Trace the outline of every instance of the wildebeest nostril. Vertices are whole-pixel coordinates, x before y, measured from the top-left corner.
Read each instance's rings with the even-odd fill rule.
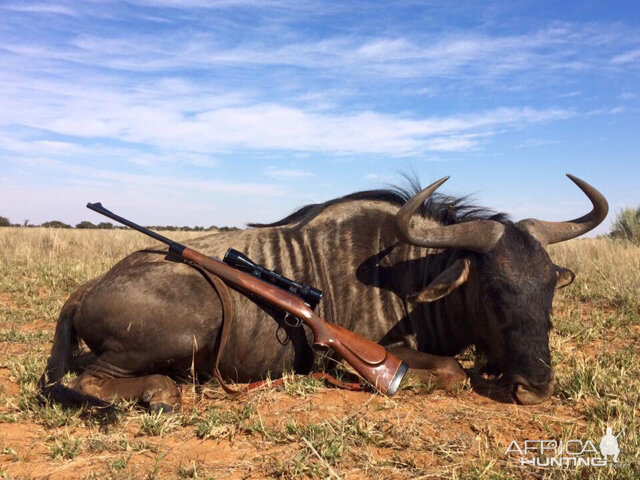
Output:
[[[544,392],[548,389],[553,387],[555,383],[555,374],[551,370],[548,375],[546,380],[540,381],[535,381],[527,378],[519,374],[514,374],[512,378],[514,389],[520,386],[527,390],[532,391],[537,391]]]
[[[540,383],[533,383],[531,382],[521,375],[513,375],[513,394],[518,403],[525,405],[531,405],[543,402],[551,396],[554,390],[555,381],[553,371],[548,376],[548,381]]]

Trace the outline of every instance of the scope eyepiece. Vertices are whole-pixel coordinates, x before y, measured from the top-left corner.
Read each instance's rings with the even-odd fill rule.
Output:
[[[307,303],[313,306],[317,305],[323,297],[323,292],[315,288],[305,284],[303,284],[300,294],[304,299]]]

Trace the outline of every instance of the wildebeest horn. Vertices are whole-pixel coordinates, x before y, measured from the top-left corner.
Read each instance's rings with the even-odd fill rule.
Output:
[[[534,219],[528,219],[522,220],[516,225],[525,226],[526,230],[539,240],[542,245],[546,245],[561,242],[581,235],[593,229],[597,226],[604,220],[608,213],[608,202],[600,192],[590,185],[582,180],[570,174],[566,176],[575,183],[586,195],[592,203],[593,207],[589,213],[579,218],[573,220],[561,222],[553,222]]]
[[[404,242],[418,246],[436,248],[461,248],[481,252],[487,252],[497,243],[504,231],[504,227],[500,222],[489,220],[476,220],[452,225],[418,229],[415,233],[411,223],[412,217],[419,209],[425,200],[430,197],[437,188],[450,178],[446,176],[426,188],[411,198],[398,212],[395,219],[397,236]]]

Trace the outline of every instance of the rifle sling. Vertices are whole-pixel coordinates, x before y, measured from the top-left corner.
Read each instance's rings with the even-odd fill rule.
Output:
[[[258,381],[250,383],[243,388],[235,389],[227,384],[224,380],[219,368],[219,363],[222,356],[230,334],[234,316],[232,299],[227,284],[219,277],[212,274],[196,265],[191,265],[202,273],[209,281],[219,298],[222,306],[222,321],[221,328],[215,348],[214,355],[214,365],[213,374],[223,390],[230,395],[238,396],[266,386],[273,388],[280,386],[284,384],[284,379]],[[343,382],[332,376],[326,373],[320,372],[316,372],[305,376],[315,378],[340,388],[352,391],[360,391],[364,389],[360,383],[353,383]]]

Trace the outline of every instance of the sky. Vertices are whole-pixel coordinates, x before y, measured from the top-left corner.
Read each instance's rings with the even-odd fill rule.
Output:
[[[448,174],[452,177],[440,190],[451,195],[472,195],[478,204],[511,214],[514,219],[569,220],[590,210],[588,199],[563,175],[570,172],[597,187],[609,200],[611,214],[596,232],[608,232],[615,212],[640,203],[640,3],[608,1],[559,2],[555,1],[369,1],[158,0],[45,2],[0,1],[0,214],[17,223],[59,220],[69,223],[107,220],[84,207],[96,200],[117,213],[144,225],[234,225],[277,220],[302,205],[319,202],[356,191],[403,183],[401,172],[414,172],[425,185]]]

